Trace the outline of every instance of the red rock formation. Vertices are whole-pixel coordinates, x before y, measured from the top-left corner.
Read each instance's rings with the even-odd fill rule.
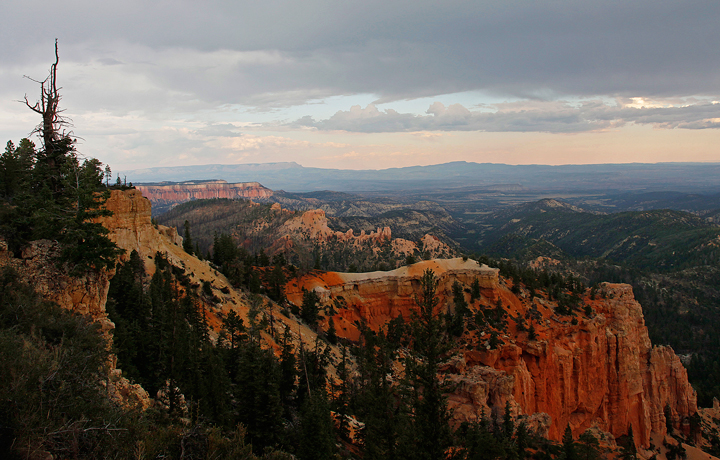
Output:
[[[136,187],[147,198],[153,203],[161,205],[175,205],[180,203],[197,199],[226,198],[230,199],[245,198],[249,199],[256,198],[267,198],[273,195],[273,191],[256,182],[236,183],[230,184],[223,180],[202,182],[185,182],[176,184],[160,185],[141,185]]]
[[[345,306],[332,318],[341,336],[355,340],[360,336],[355,321],[362,320],[375,330],[401,314],[407,320],[411,315],[411,311],[415,309],[414,296],[419,290],[421,276],[426,269],[432,269],[439,278],[438,296],[443,300],[452,297],[452,283],[457,279],[470,284],[475,276],[479,279],[484,292],[491,296],[498,279],[498,270],[479,265],[474,260],[451,259],[424,261],[408,266],[385,272],[381,271],[368,273],[337,273],[331,272],[307,275],[297,280],[291,281],[286,287],[286,295],[289,301],[298,305],[302,304],[302,289],[315,290],[323,301],[329,302],[333,299],[340,301]]]
[[[179,263],[179,256],[172,257],[182,245],[182,239],[174,228],[160,225],[154,226],[151,221],[151,202],[143,196],[140,190],[131,190],[113,190],[110,197],[105,204],[105,208],[113,212],[113,216],[97,219],[110,231],[109,238],[125,251],[122,259],[127,259],[131,251],[136,250],[144,261],[151,274],[154,272],[154,263],[149,263],[158,251],[169,253],[172,261]]]
[[[514,379],[513,397],[525,413],[545,412],[551,416],[553,421],[549,431],[550,438],[560,439],[565,426],[569,424],[576,436],[594,425],[617,436],[625,434],[631,423],[638,445],[648,447],[652,433],[665,434],[665,417],[662,409],[669,403],[675,416],[686,417],[697,411],[696,396],[687,379],[687,373],[671,348],[651,346],[640,305],[635,301],[630,286],[605,284],[604,288],[608,299],[601,301],[590,301],[596,313],[592,318],[583,318],[575,325],[565,320],[559,320],[548,314],[541,332],[548,338],[538,341],[528,341],[525,334],[519,334],[515,343],[507,343],[498,349],[482,352],[466,352],[464,358],[466,366],[485,365],[503,371]]]
[[[449,257],[453,252],[451,248],[434,236],[426,235],[421,239],[421,248],[415,242],[399,238],[393,238],[390,227],[378,228],[374,231],[367,233],[363,230],[357,236],[351,228],[345,232],[335,231],[330,228],[328,220],[324,211],[320,209],[306,211],[301,215],[287,220],[277,231],[279,237],[269,250],[270,254],[280,253],[288,250],[293,245],[292,241],[306,240],[315,243],[323,244],[329,241],[335,241],[359,248],[370,242],[376,252],[381,244],[389,242],[394,254],[403,258],[408,255],[413,255],[419,251],[427,254],[433,258]],[[276,207],[275,211],[282,211],[281,207]]]
[[[472,309],[495,305],[499,299],[511,319],[507,335],[500,335],[502,345],[491,350],[485,333],[475,337],[463,336],[466,343],[445,365],[445,377],[455,383],[456,390],[448,397],[456,423],[478,419],[481,415],[503,410],[508,400],[515,414],[531,415],[530,422],[556,440],[560,440],[566,426],[570,426],[576,437],[588,428],[598,429],[620,437],[632,424],[637,446],[649,446],[652,433],[665,435],[664,407],[669,403],[675,420],[680,420],[697,412],[695,392],[688,382],[686,371],[671,348],[651,346],[640,305],[635,301],[630,285],[606,284],[602,286],[604,298],[595,300],[585,297],[582,301],[593,309],[592,315],[578,314],[573,322],[569,316],[557,316],[554,311],[555,304],[543,298],[532,299],[525,295],[516,296],[506,286],[507,282],[497,278],[497,272],[455,259],[451,261],[427,261],[398,271],[363,274],[326,273],[320,276],[309,275],[287,285],[288,298],[299,305],[302,288],[315,289],[327,302],[338,301],[346,305],[333,317],[338,335],[353,339],[359,338],[353,321],[364,320],[374,329],[400,314],[407,318],[414,305],[413,296],[418,290],[418,277],[425,268],[433,268],[440,279],[440,308],[449,308],[450,287],[456,279],[467,287],[474,276],[483,279],[483,296],[479,304],[470,305]],[[529,318],[530,309],[536,317],[531,321],[537,333],[537,340],[529,340],[527,332],[518,331],[516,320],[520,317]]]

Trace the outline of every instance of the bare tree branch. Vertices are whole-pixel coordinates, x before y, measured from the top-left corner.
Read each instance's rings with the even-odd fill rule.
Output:
[[[58,108],[61,98],[57,84],[57,68],[59,61],[58,43],[56,38],[55,43],[55,61],[51,66],[49,74],[47,78],[41,81],[26,76],[24,77],[41,85],[41,99],[32,105],[26,94],[23,101],[27,107],[42,116],[42,122],[32,131],[42,136],[46,149],[51,147],[54,143],[70,133],[63,132],[63,128],[69,125],[69,121],[60,115],[63,111]]]

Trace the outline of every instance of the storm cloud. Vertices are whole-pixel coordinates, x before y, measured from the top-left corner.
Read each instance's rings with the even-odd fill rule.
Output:
[[[309,2],[203,2],[202,7],[190,1],[105,3],[80,0],[76,2],[16,1],[2,7],[5,20],[0,35],[5,46],[0,48],[0,56],[6,68],[9,63],[47,63],[48,49],[57,37],[70,62],[110,64],[144,76],[148,84],[210,103],[238,103],[254,106],[297,105],[311,99],[356,93],[376,94],[381,102],[476,90],[523,98],[546,98],[558,96],[679,96],[720,94],[720,3],[711,1],[673,1],[641,0],[630,2],[565,1],[445,2],[411,1]]]
[[[307,132],[389,133],[446,131],[570,133],[597,132],[633,125],[666,129],[703,130],[718,128],[720,87],[720,2],[695,0],[577,1],[378,1],[216,1],[124,2],[11,0],[0,5],[0,127],[0,134],[16,140],[38,122],[18,101],[26,93],[32,101],[36,85],[22,76],[43,79],[53,58],[52,44],[58,38],[61,58],[59,69],[66,109],[95,151],[107,151],[111,161],[147,156],[152,144],[140,144],[158,134],[178,133],[172,147],[152,150],[166,152],[177,150],[194,159],[198,149],[209,155],[220,137],[242,136],[233,131],[217,132],[217,126],[248,124],[250,130],[265,130],[257,136],[273,140],[292,130]],[[302,145],[291,138],[270,143],[277,147]],[[493,101],[481,104],[464,97],[474,93]],[[423,100],[424,108],[407,109],[407,101]],[[307,140],[310,145],[326,144],[329,139]],[[173,161],[170,153],[163,153],[165,164]],[[109,134],[107,144],[93,144]],[[648,101],[644,107],[632,101]]]

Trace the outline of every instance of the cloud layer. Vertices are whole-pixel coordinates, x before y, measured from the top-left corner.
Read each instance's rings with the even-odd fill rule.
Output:
[[[651,125],[656,128],[670,129],[674,128],[695,129],[720,128],[720,103],[712,101],[695,102],[681,106],[637,107],[617,101],[616,105],[609,105],[601,101],[588,101],[578,104],[556,101],[555,102],[513,103],[498,104],[491,110],[470,110],[458,103],[447,107],[439,102],[432,103],[424,115],[400,113],[392,109],[380,110],[372,103],[364,108],[358,105],[352,107],[347,111],[339,111],[328,119],[315,121],[310,115],[302,118],[289,125],[309,127],[327,131],[338,130],[369,133],[392,132],[436,131],[530,132],[571,133],[603,130],[622,127],[628,124]]]
[[[676,96],[720,94],[720,31],[720,3],[711,1],[636,0],[632,2],[562,1],[527,2],[516,0],[501,2],[359,1],[260,2],[210,1],[199,6],[185,0],[168,3],[129,2],[121,5],[83,0],[67,3],[38,0],[4,5],[4,18],[16,18],[3,26],[0,59],[4,63],[45,63],[53,38],[60,38],[61,46],[71,53],[65,58],[84,65],[115,64],[120,75],[128,73],[143,75],[147,83],[209,103],[238,103],[261,106],[291,105],[330,95],[370,93],[385,101],[477,90],[525,98],[546,98],[551,95]]]
[[[59,38],[61,60],[59,69],[66,110],[93,154],[111,162],[192,162],[257,161],[264,156],[277,161],[305,158],[347,158],[380,154],[369,145],[384,142],[383,155],[422,155],[415,147],[388,147],[395,139],[331,137],[330,133],[422,133],[422,142],[439,144],[448,140],[430,135],[441,132],[512,133],[598,133],[635,126],[709,132],[720,127],[720,74],[720,2],[707,0],[635,0],[631,2],[586,0],[497,1],[359,0],[346,1],[314,0],[299,2],[230,0],[150,2],[131,0],[121,3],[89,1],[11,0],[0,7],[0,135],[17,140],[38,123],[17,100],[27,93],[31,100],[37,85],[21,77],[43,78],[52,60],[52,42]],[[408,109],[408,103],[422,99],[424,106]],[[483,102],[468,100],[466,94],[479,94]]]

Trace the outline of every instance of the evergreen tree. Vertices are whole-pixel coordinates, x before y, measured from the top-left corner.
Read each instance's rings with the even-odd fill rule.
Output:
[[[473,302],[478,299],[479,299],[481,295],[480,284],[478,279],[474,278],[472,283],[471,286],[471,302]]]
[[[326,337],[329,343],[334,345],[337,344],[338,340],[337,333],[334,321],[332,315],[327,322],[329,323],[327,332]]]
[[[261,452],[265,447],[279,445],[282,441],[283,435],[281,395],[280,391],[281,373],[280,365],[271,350],[263,349],[259,342],[251,341],[241,348],[237,374],[233,380],[237,386],[235,396],[238,400],[238,407],[239,421],[247,427],[249,437],[256,452]]]
[[[597,438],[594,437],[590,431],[585,431],[580,436],[576,448],[579,460],[599,460],[601,456],[599,448],[599,442]]]
[[[479,422],[471,423],[466,422],[461,425],[456,433],[462,447],[458,452],[460,457],[467,460],[489,460],[506,459],[511,458],[508,451],[509,443],[502,437],[495,434],[490,428],[490,422],[484,414]]]
[[[300,316],[313,330],[317,325],[319,314],[319,305],[320,299],[317,293],[313,290],[305,290],[303,287],[303,299],[300,311]]]
[[[147,338],[150,333],[149,324],[151,316],[151,306],[143,288],[143,283],[145,279],[145,271],[143,263],[137,251],[133,250],[127,262],[118,264],[115,275],[111,280],[108,294],[107,309],[108,315],[115,325],[113,336],[113,342],[119,366],[127,377],[141,380],[151,364],[146,362],[146,356],[144,351],[148,345]]]
[[[471,313],[469,308],[462,288],[456,279],[452,286],[454,309],[454,316],[448,313],[447,320],[449,333],[457,337],[462,335],[464,327],[464,318]]]
[[[516,451],[518,459],[523,460],[527,457],[527,453],[526,449],[529,447],[530,441],[530,435],[528,432],[527,426],[525,422],[521,421],[517,426],[515,434],[515,443]]]
[[[0,158],[0,196],[11,202],[15,196],[23,192],[27,193],[29,180],[34,161],[36,155],[34,143],[24,137],[20,142],[17,148],[13,145],[12,141],[8,141],[5,151]]]
[[[285,299],[285,288],[286,278],[284,273],[283,266],[278,263],[272,269],[268,277],[268,281],[269,287],[268,296],[276,302],[283,302]]]
[[[182,245],[185,252],[190,255],[193,255],[194,251],[192,240],[190,233],[190,224],[188,220],[185,220],[184,225],[184,230],[183,245]]]
[[[414,417],[413,429],[417,444],[416,458],[429,460],[443,458],[447,449],[451,444],[449,420],[443,386],[437,375],[441,358],[450,347],[444,332],[446,328],[441,315],[437,315],[435,311],[438,301],[436,294],[438,282],[433,271],[427,268],[420,280],[421,290],[420,296],[414,299],[419,309],[414,316],[412,326],[413,336],[412,348],[417,359],[407,361],[406,370],[415,394],[412,405]]]
[[[300,434],[298,450],[298,455],[301,460],[329,460],[334,457],[335,445],[335,440],[332,420],[326,396],[323,392],[318,391],[303,402],[300,412]]]
[[[279,390],[281,402],[283,406],[286,419],[290,417],[291,407],[293,406],[297,384],[296,382],[298,373],[296,367],[297,360],[292,343],[290,328],[286,325],[281,341],[280,370]]]
[[[637,449],[635,444],[633,430],[631,423],[628,427],[628,432],[626,436],[622,439],[621,443],[621,449],[620,458],[623,460],[637,460]]]
[[[411,428],[411,407],[407,391],[401,391],[392,383],[393,364],[397,357],[397,351],[393,344],[387,340],[382,331],[375,333],[366,326],[361,324],[362,345],[357,348],[355,354],[358,366],[358,375],[356,379],[358,387],[351,403],[354,411],[365,424],[360,434],[364,459],[373,460],[403,458],[408,458],[414,450],[415,442]]]
[[[667,402],[664,408],[664,414],[667,434],[672,436],[673,430],[673,419],[671,406]]]
[[[317,338],[312,349],[307,349],[301,345],[299,361],[299,372],[297,396],[300,405],[309,397],[318,392],[326,396],[327,376],[327,367],[330,361],[330,349],[322,344],[324,343]]]
[[[514,421],[512,415],[510,401],[508,400],[505,405],[503,416],[502,435],[507,439],[511,439],[515,432],[515,426]]]
[[[568,423],[565,430],[562,441],[562,460],[580,460],[577,452],[576,444],[573,439],[572,431]]]

